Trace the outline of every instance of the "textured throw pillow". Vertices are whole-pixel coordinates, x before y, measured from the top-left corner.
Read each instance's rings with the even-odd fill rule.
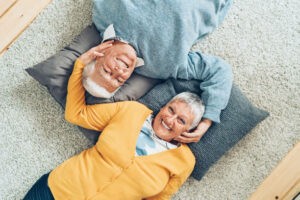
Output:
[[[196,164],[192,175],[195,179],[200,180],[212,164],[214,163],[229,149],[261,121],[268,116],[267,112],[257,108],[251,104],[248,99],[244,96],[238,88],[234,84],[228,106],[221,114],[221,123],[213,125],[203,137],[200,142],[189,144],[196,158]],[[47,87],[50,93],[59,104],[64,108],[66,99],[68,79],[73,69],[73,65],[76,59],[83,53],[92,47],[100,43],[101,39],[99,34],[94,25],[90,25],[69,45],[53,56],[42,62],[26,70],[29,74],[41,84]],[[171,97],[180,92],[186,90],[194,92],[199,92],[198,87],[199,83],[194,81],[167,80],[167,81],[157,85],[149,92],[138,101],[145,104],[156,113],[162,105],[169,101]],[[91,97],[88,93],[86,95],[87,104],[115,101],[123,98],[132,99],[139,97],[140,88],[148,90],[159,81],[135,75],[126,83],[138,86],[123,93],[119,94],[119,98],[109,100]],[[87,137],[95,141],[99,133],[84,129],[81,129]],[[130,94],[130,96],[126,96],[125,93]],[[144,84],[142,87],[140,83]]]
[[[41,84],[47,87],[50,93],[59,104],[64,108],[65,106],[67,90],[68,79],[72,72],[74,63],[77,58],[86,51],[100,43],[101,39],[99,33],[93,25],[91,25],[84,29],[81,34],[74,39],[71,44],[61,50],[56,54],[44,61],[36,65],[31,68],[27,68],[26,71]]]

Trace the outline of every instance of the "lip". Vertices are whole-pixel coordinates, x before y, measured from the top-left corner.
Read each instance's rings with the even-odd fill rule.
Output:
[[[164,128],[168,130],[171,130],[171,128],[167,125],[165,123],[162,119],[161,122],[161,123]]]

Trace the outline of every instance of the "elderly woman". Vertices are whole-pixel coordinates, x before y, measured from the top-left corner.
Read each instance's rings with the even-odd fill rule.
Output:
[[[195,159],[187,145],[173,142],[174,138],[198,125],[204,111],[204,106],[197,95],[185,92],[174,97],[156,116],[152,116],[152,111],[138,102],[128,101],[107,104],[85,105],[85,91],[82,85],[82,73],[85,66],[94,57],[89,59],[80,58],[76,61],[73,72],[69,80],[65,118],[70,122],[89,129],[97,130],[102,132],[95,146],[86,150],[64,162],[48,174],[41,177],[26,195],[24,199],[88,199],[92,200],[113,199],[169,199],[188,178],[194,167]],[[101,56],[97,51],[94,56]]]

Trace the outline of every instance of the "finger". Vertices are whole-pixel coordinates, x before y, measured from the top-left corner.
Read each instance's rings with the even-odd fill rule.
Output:
[[[198,142],[200,138],[199,137],[187,138],[189,137],[179,136],[174,139],[175,140],[182,143],[187,143]]]
[[[197,137],[202,134],[198,132],[185,132],[180,135],[184,136],[188,138],[192,138]]]
[[[95,51],[93,52],[95,57],[103,57],[104,55],[104,53],[100,53],[100,52]]]
[[[97,51],[101,51],[110,47],[113,45],[113,41],[108,41],[104,43],[101,43],[101,44],[97,46],[95,50]]]

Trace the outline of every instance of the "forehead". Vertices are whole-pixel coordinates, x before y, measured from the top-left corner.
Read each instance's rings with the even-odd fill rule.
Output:
[[[179,115],[179,116],[192,121],[194,118],[194,114],[193,114],[190,106],[186,103],[182,101],[180,101],[176,100],[178,101],[173,101],[168,104],[170,106],[173,108],[177,115]]]

